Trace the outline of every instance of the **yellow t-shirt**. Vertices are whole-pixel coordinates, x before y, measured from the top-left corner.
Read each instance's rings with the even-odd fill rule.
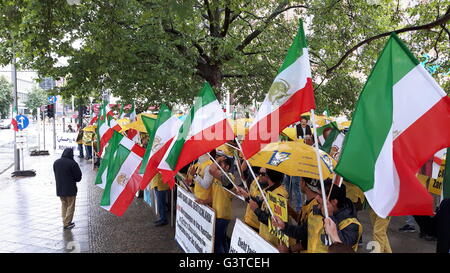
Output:
[[[212,208],[215,210],[217,219],[222,219],[231,220],[232,218],[232,194],[226,190],[224,188],[221,183],[221,182],[216,179],[214,179],[211,187],[212,191]]]

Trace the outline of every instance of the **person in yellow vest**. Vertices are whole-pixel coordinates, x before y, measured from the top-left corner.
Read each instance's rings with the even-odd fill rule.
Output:
[[[299,226],[306,224],[308,216],[312,211],[314,206],[316,206],[319,204],[316,199],[316,196],[319,195],[320,190],[320,185],[319,181],[311,178],[302,177],[300,183],[300,191],[306,196],[306,200],[299,213],[295,215],[292,215],[296,220]],[[300,241],[296,244],[289,248],[279,248],[279,252],[287,253],[291,252],[295,253],[306,249],[306,246],[302,246]]]
[[[264,202],[262,198],[250,198],[249,203],[250,207],[254,212],[258,219],[260,223],[259,230],[259,235],[267,241],[274,245],[276,247],[281,243],[279,239],[274,235],[270,234],[268,224],[268,220],[270,216],[270,213],[265,202]],[[259,177],[261,185],[267,184],[264,190],[265,194],[270,191],[273,194],[281,196],[287,199],[288,197],[288,192],[282,184],[284,174],[271,169],[261,168],[259,173]]]
[[[166,216],[167,202],[166,204],[167,195],[169,190],[169,186],[168,184],[163,182],[161,173],[157,173],[151,182],[151,189],[155,190],[156,197],[157,207],[159,217],[160,218],[153,223],[155,223],[155,227],[167,225],[168,221]]]
[[[189,169],[186,181],[188,185],[194,185],[194,195],[196,199],[205,200],[209,200],[211,193],[211,188],[204,188],[199,185],[199,181],[205,179],[212,181],[212,177],[209,173],[209,168],[214,162],[209,158],[208,153],[199,157],[198,161]]]
[[[196,201],[202,204],[211,206],[214,210],[216,214],[214,245],[214,253],[228,253],[229,248],[226,234],[228,225],[232,217],[232,210],[231,206],[232,194],[225,189],[232,190],[234,186],[215,163],[206,168],[204,177],[196,180],[202,188],[211,190],[211,195],[207,200],[201,199],[197,199]],[[228,173],[233,164],[232,158],[228,157],[220,156],[215,159],[219,165],[228,175],[231,179],[235,179],[232,175]]]
[[[244,189],[239,187],[237,191],[238,191],[238,194],[242,195],[246,200],[255,199],[257,198],[262,199],[260,190],[259,189],[257,184],[255,183],[259,183],[255,180],[253,180],[253,181],[250,185],[249,192],[248,192]],[[244,222],[258,233],[259,233],[259,229],[260,223],[257,216],[256,215],[250,206],[250,204],[247,204],[246,211],[244,217]],[[263,184],[260,183],[261,188],[264,190],[264,188],[268,185],[267,183]]]
[[[86,158],[87,160],[92,159],[92,149],[94,137],[94,133],[90,131],[84,131],[83,136],[82,142],[85,147],[86,151]]]
[[[331,178],[324,181],[326,195],[330,194],[329,200],[327,200],[328,212],[330,218],[336,225],[338,229],[338,235],[341,242],[345,245],[352,247],[355,252],[357,251],[359,238],[362,236],[362,226],[356,218],[356,210],[352,202],[346,196],[346,192],[345,185],[331,187],[332,183]],[[298,239],[306,249],[308,253],[328,253],[328,248],[332,242],[329,236],[325,234],[324,223],[323,201],[320,194],[315,197],[318,203],[312,210],[308,216],[305,224],[298,226],[288,224],[283,222],[280,218],[276,217],[273,219],[274,225],[281,229],[283,233],[291,237]]]

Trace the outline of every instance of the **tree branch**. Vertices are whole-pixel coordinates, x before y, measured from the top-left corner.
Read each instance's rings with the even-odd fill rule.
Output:
[[[360,47],[365,44],[367,44],[375,40],[383,37],[388,36],[393,32],[399,34],[405,32],[420,30],[429,30],[434,27],[437,26],[444,24],[449,20],[450,20],[450,6],[449,8],[444,16],[437,20],[427,24],[418,26],[402,28],[402,29],[392,31],[380,34],[377,35],[367,39],[359,43],[346,52],[340,59],[337,64],[328,69],[327,70],[328,75],[329,74],[342,64],[347,57],[354,51],[358,49]]]
[[[309,8],[306,6],[302,5],[292,6],[286,7],[289,1],[283,1],[283,2],[279,4],[277,8],[263,21],[262,26],[258,28],[251,33],[243,40],[241,44],[236,47],[236,51],[241,51],[248,45],[265,30],[276,17],[280,14],[290,9],[295,8]]]

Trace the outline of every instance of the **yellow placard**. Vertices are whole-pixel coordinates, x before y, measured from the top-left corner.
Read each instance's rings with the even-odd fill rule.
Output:
[[[268,193],[267,197],[269,205],[273,213],[280,218],[283,222],[287,222],[288,220],[287,199],[281,196],[273,194],[269,192]],[[289,237],[281,232],[282,231],[273,226],[270,218],[269,217],[268,225],[270,234],[271,234],[277,237],[283,243],[287,246],[289,245]]]
[[[438,195],[441,195],[442,189],[444,172],[445,168],[445,159],[442,164],[439,171],[438,176],[436,179],[430,179],[428,190],[430,193]]]

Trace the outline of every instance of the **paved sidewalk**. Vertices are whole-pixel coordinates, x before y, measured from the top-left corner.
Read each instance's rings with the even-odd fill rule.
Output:
[[[174,240],[174,230],[168,226],[157,228],[153,227],[153,222],[156,218],[149,206],[140,198],[135,200],[122,217],[117,217],[99,207],[102,190],[93,184],[96,172],[92,171],[92,164],[84,159],[79,162],[83,175],[82,181],[78,183],[78,192],[74,220],[76,226],[71,230],[62,230],[61,203],[56,194],[54,178],[52,167],[54,161],[60,155],[51,155],[49,156],[27,157],[28,167],[37,171],[37,176],[31,177],[11,178],[12,168],[0,175],[0,205],[2,213],[0,220],[0,252],[6,253],[15,252],[41,253],[94,252],[182,252]]]

